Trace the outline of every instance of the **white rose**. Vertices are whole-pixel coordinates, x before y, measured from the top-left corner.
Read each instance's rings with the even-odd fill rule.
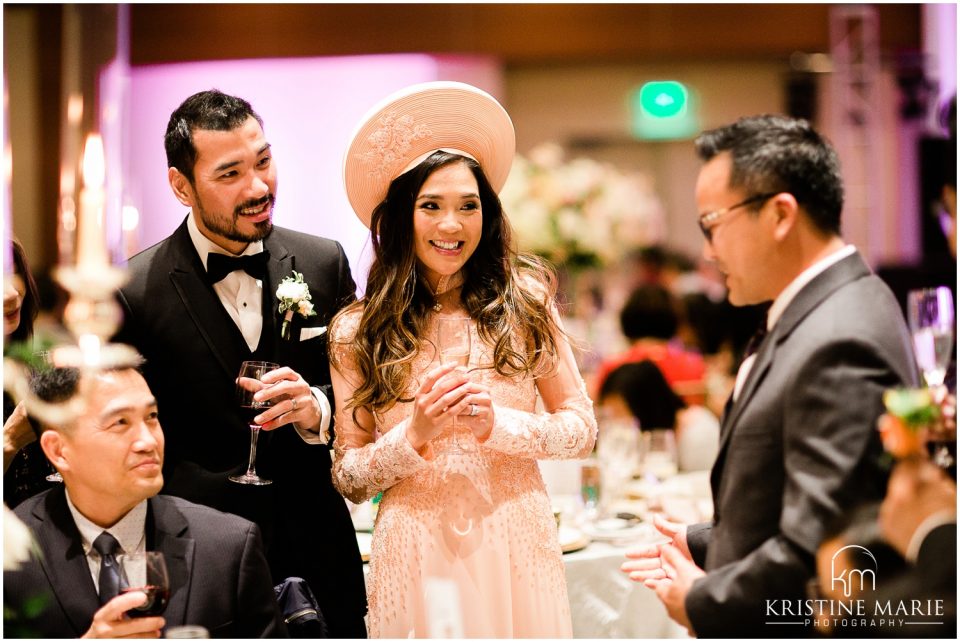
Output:
[[[307,285],[304,283],[298,283],[290,281],[282,282],[278,288],[277,293],[278,299],[289,299],[295,301],[304,298],[308,291]]]

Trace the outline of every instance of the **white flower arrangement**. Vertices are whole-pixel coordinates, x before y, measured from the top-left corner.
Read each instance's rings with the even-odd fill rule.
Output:
[[[519,248],[543,256],[557,265],[573,269],[584,267],[601,267],[614,264],[635,248],[659,242],[666,236],[663,209],[648,177],[638,173],[626,173],[609,164],[585,158],[566,161],[560,145],[548,143],[533,149],[526,158],[518,155],[500,197],[506,213],[516,234]]]
[[[289,326],[295,313],[304,318],[316,315],[311,299],[312,299],[308,285],[304,282],[302,273],[293,271],[291,276],[284,278],[279,285],[276,292],[276,296],[280,301],[278,312],[284,315],[281,331],[281,337],[289,340]]]

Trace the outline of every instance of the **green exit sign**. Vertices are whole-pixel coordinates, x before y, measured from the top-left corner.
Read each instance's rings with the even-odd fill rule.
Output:
[[[634,136],[641,139],[651,139],[660,140],[688,138],[697,132],[699,127],[694,97],[683,83],[676,81],[652,81],[644,84],[632,94],[632,128]]]
[[[638,96],[640,107],[647,115],[653,118],[669,118],[681,115],[687,110],[688,92],[685,86],[681,83],[673,81],[662,81],[660,82],[648,82],[641,87]]]

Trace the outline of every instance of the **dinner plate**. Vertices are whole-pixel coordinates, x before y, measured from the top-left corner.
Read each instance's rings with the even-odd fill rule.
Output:
[[[356,532],[356,536],[361,556],[363,562],[369,562],[372,538],[372,533],[366,532]]]
[[[583,549],[590,543],[590,539],[581,531],[575,528],[567,526],[561,526],[558,533],[561,549],[563,553],[573,552]]]

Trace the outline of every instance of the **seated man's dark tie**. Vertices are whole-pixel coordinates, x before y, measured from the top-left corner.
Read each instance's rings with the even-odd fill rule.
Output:
[[[110,533],[104,531],[93,541],[93,548],[99,553],[101,560],[99,575],[99,591],[100,605],[104,604],[119,594],[121,588],[121,576],[116,557],[117,552],[121,550],[119,543]]]
[[[266,266],[269,254],[266,250],[257,254],[235,257],[217,253],[207,253],[207,270],[211,283],[217,283],[233,271],[242,270],[254,278],[264,280],[267,273]]]

